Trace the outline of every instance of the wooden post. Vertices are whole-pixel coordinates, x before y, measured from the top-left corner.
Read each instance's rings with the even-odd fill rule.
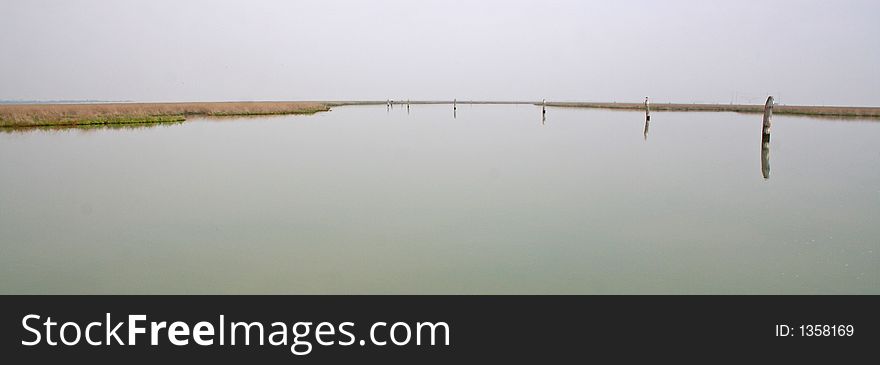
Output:
[[[545,125],[546,121],[546,100],[544,99],[542,99],[542,113],[541,124],[542,126]]]
[[[773,108],[774,100],[773,96],[768,96],[764,109],[763,124],[763,134],[769,141],[769,137],[771,129],[771,121],[773,112]]]
[[[644,133],[643,131],[644,139],[646,142],[647,138],[649,130],[649,120],[646,120],[645,122]]]
[[[645,98],[645,103],[644,101],[645,106],[646,118],[646,122],[650,121],[650,115],[649,100],[647,96]]]
[[[773,96],[768,96],[765,106],[762,127],[761,160],[761,165],[762,175],[764,179],[769,179],[770,173],[770,164],[769,159],[770,151],[771,121],[772,119],[774,100]]]

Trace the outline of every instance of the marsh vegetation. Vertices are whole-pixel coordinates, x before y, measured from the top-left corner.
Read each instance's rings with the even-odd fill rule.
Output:
[[[303,102],[196,102],[194,103],[117,103],[95,104],[24,104],[0,105],[0,127],[88,126],[93,125],[142,124],[168,123],[185,121],[188,116],[236,116],[259,115],[306,114],[329,110],[329,106],[321,103]]]

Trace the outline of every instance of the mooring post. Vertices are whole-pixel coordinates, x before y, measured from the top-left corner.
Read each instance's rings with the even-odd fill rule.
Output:
[[[643,133],[644,139],[646,142],[648,134],[649,130],[649,120],[646,120],[645,123],[644,131]]]
[[[546,114],[546,99],[542,99],[542,114]]]
[[[406,103],[407,108],[407,112],[409,115],[410,109],[410,100],[408,99]]]
[[[762,127],[761,158],[761,165],[762,175],[764,179],[769,179],[770,173],[770,145],[771,125],[773,110],[774,100],[773,96],[768,96],[764,109],[764,113]]]
[[[771,128],[771,122],[773,111],[774,100],[773,96],[768,96],[764,109],[763,124],[763,131],[762,133],[765,138],[769,140]]]
[[[650,121],[650,110],[649,103],[649,99],[646,95],[645,99],[645,103],[644,101],[645,106],[646,118],[646,122]]]

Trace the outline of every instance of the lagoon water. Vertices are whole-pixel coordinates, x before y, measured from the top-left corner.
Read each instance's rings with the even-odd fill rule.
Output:
[[[456,116],[448,105],[394,106],[338,107],[315,115],[191,120],[183,124],[134,129],[34,130],[0,134],[0,294],[54,293],[226,293],[463,294],[480,293],[625,294],[880,294],[880,122],[775,116],[769,155],[769,180],[762,177],[761,114],[654,112],[647,134],[642,112],[586,109],[549,108],[542,124],[540,107],[528,105],[459,105]]]

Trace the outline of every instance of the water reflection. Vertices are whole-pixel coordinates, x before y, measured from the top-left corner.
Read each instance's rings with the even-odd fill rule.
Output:
[[[73,125],[42,126],[24,127],[0,127],[0,133],[7,134],[24,134],[39,131],[58,131],[62,132],[71,131],[81,132],[85,133],[103,130],[132,130],[174,126],[183,124],[185,121],[171,121],[167,122],[126,123],[114,124],[95,124]],[[257,116],[263,118],[266,116]]]
[[[769,179],[770,175],[770,149],[770,134],[762,134],[761,155],[761,168],[762,174],[764,179]]]
[[[754,175],[754,130],[761,114],[719,113],[663,113],[661,140],[640,146],[631,136],[634,121],[644,112],[556,108],[553,128],[534,129],[534,106],[472,106],[464,123],[448,123],[448,103],[421,106],[418,118],[408,125],[399,100],[395,115],[381,114],[380,106],[347,106],[314,115],[211,119],[199,117],[185,123],[117,133],[40,132],[25,136],[0,134],[0,164],[5,188],[0,190],[0,293],[277,294],[389,293],[394,294],[624,294],[628,293],[737,294],[880,293],[879,243],[865,238],[880,237],[880,227],[861,219],[832,219],[827,216],[871,217],[880,203],[876,188],[880,122],[826,123],[790,116],[784,130],[787,150],[785,172],[798,178],[758,181]],[[758,142],[762,161],[771,146]],[[819,140],[831,146],[821,151],[812,148]],[[681,273],[712,266],[697,276]],[[678,228],[680,222],[697,222],[687,229]],[[310,277],[308,284],[288,279]]]
[[[647,139],[647,138],[649,130],[649,126],[650,122],[648,121],[650,120],[649,117],[646,117],[645,125],[643,134],[645,142]]]

